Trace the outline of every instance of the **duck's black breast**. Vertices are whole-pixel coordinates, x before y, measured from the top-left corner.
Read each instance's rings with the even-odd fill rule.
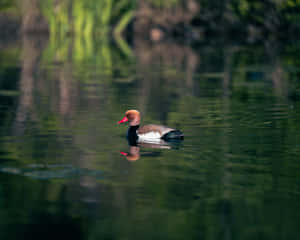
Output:
[[[131,126],[128,128],[127,135],[126,137],[129,143],[129,145],[133,146],[137,144],[138,137],[137,133],[138,127],[139,129],[139,125],[135,126]]]

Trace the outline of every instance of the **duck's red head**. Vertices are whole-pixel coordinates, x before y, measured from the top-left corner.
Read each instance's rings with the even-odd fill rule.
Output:
[[[124,122],[129,122],[130,126],[135,126],[140,124],[140,113],[136,110],[130,110],[126,111],[124,118],[117,123],[120,124]]]

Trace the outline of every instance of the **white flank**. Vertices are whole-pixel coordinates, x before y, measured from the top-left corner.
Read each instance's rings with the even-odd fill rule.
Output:
[[[159,132],[152,132],[154,131],[147,133],[143,134],[139,134],[138,136],[138,140],[141,141],[160,141],[161,136]]]

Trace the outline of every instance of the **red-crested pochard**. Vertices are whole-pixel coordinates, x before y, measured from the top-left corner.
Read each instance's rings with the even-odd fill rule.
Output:
[[[160,141],[161,139],[166,140],[179,139],[183,139],[184,137],[183,133],[179,130],[160,125],[151,124],[149,125],[145,125],[140,127],[140,119],[141,121],[140,113],[136,110],[128,110],[125,114],[124,118],[117,123],[120,124],[128,121],[130,126],[127,133],[127,138],[132,141]]]

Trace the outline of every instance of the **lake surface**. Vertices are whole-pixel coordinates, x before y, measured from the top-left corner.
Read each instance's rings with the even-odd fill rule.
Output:
[[[299,239],[300,235],[300,50],[298,42],[283,43],[272,41],[256,44],[244,44],[213,39],[195,46],[183,45],[173,42],[150,43],[137,39],[131,44],[106,40],[68,39],[61,40],[38,36],[24,36],[15,42],[2,44],[0,50],[0,239],[7,239],[173,239]],[[138,147],[129,146],[125,137],[128,125],[117,125],[127,109],[137,109],[142,113],[142,123],[158,123],[181,129],[186,136],[183,142],[159,146],[145,144]],[[129,153],[126,157],[119,152]]]

